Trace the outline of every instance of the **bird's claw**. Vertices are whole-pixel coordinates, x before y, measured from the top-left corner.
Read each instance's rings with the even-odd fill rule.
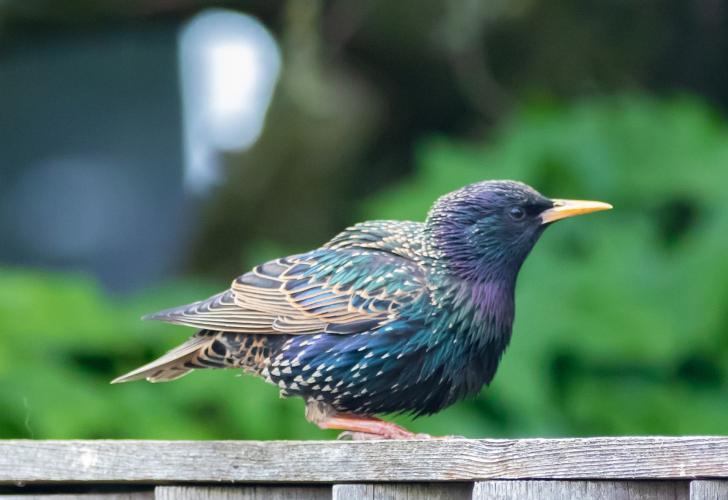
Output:
[[[344,431],[337,436],[336,440],[359,441],[373,440],[377,440],[386,439],[379,435],[361,432],[348,431]]]
[[[362,432],[344,431],[337,436],[337,440],[363,441],[374,440],[391,440],[392,438],[376,434]],[[437,440],[460,439],[467,439],[466,437],[454,435],[442,436],[434,436],[424,433],[414,433],[409,437],[404,437],[399,439],[426,440]]]
[[[435,440],[440,440],[463,439],[467,439],[466,437],[457,435],[433,436],[429,434],[422,433],[418,433],[413,435],[412,439]]]

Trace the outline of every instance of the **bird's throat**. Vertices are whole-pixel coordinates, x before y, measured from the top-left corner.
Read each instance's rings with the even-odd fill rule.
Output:
[[[438,334],[470,344],[485,344],[496,338],[510,337],[514,316],[514,284],[506,280],[465,280],[454,278],[447,281],[444,286],[435,291],[436,301],[442,305],[441,316],[437,330]]]

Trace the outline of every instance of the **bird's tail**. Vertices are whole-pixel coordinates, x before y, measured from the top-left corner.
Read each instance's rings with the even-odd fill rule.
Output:
[[[271,349],[276,343],[265,335],[247,334],[201,330],[187,341],[156,360],[115,379],[111,383],[120,383],[144,379],[150,382],[162,382],[169,381],[182,377],[194,369],[209,368],[242,368],[251,373],[259,373],[264,367]]]
[[[174,380],[183,376],[196,368],[202,368],[215,366],[215,358],[208,355],[217,338],[217,332],[202,330],[182,344],[155,360],[115,379],[110,383],[115,384],[144,379],[150,382],[164,382]]]

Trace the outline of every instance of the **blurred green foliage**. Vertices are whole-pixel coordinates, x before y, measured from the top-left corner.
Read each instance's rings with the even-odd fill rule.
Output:
[[[720,434],[728,432],[728,173],[728,127],[704,105],[686,97],[662,101],[637,95],[583,101],[572,105],[544,102],[531,103],[506,120],[483,146],[439,136],[421,143],[415,175],[370,199],[362,208],[361,218],[421,219],[436,197],[470,182],[491,178],[517,178],[554,197],[600,199],[615,204],[615,211],[557,224],[548,230],[523,268],[517,292],[517,316],[514,338],[493,384],[478,397],[431,417],[405,423],[420,431],[471,436],[531,436],[615,434]],[[0,438],[309,438],[330,436],[304,421],[302,401],[278,399],[276,387],[226,371],[200,371],[173,383],[108,385],[110,378],[149,360],[184,339],[184,328],[138,321],[143,313],[195,300],[222,288],[224,284],[181,282],[125,300],[109,297],[84,278],[5,269],[0,275]],[[274,256],[276,246],[262,241],[255,256]]]

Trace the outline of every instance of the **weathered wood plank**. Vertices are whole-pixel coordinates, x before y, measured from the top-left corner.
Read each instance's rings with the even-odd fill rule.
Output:
[[[398,483],[383,484],[364,484],[334,485],[332,499],[337,500],[421,500],[425,499],[432,500],[470,500],[472,496],[472,483]]]
[[[687,481],[550,481],[536,480],[526,481],[516,480],[514,481],[488,481],[475,483],[473,490],[473,500],[559,500],[568,499],[591,500],[689,500],[689,486]]]
[[[21,440],[0,441],[0,483],[98,482],[113,483],[247,482],[270,483],[405,481],[409,482],[486,480],[493,479],[636,479],[728,478],[728,437],[637,437],[633,438],[586,438],[564,439],[379,441],[300,441],[296,442],[216,441],[43,441]]]
[[[224,487],[192,486],[188,487],[182,486],[156,487],[155,492],[155,500],[331,500],[331,487],[311,486],[256,486],[242,487],[228,486]]]
[[[690,482],[690,500],[723,500],[728,499],[728,480],[695,480]]]

